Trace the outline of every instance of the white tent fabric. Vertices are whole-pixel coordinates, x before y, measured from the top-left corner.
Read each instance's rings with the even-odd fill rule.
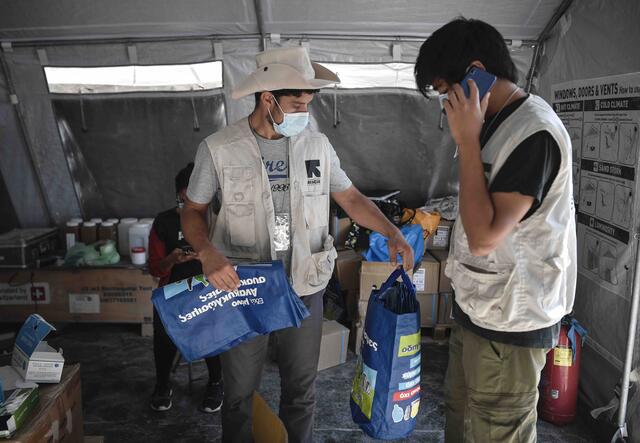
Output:
[[[472,0],[438,0],[434,1],[408,0],[373,3],[367,0],[351,1],[338,0],[310,1],[298,1],[264,0],[264,9],[265,33],[296,34],[330,34],[403,35],[424,36],[428,35],[456,16],[462,15],[476,18],[490,22],[508,39],[536,39],[540,34],[554,12],[561,2],[556,0],[524,1],[498,0],[487,2],[480,2]]]
[[[640,14],[640,3],[633,0],[617,1],[614,8],[607,0],[576,1],[559,22],[545,47],[544,54],[539,67],[539,89],[542,96],[551,102],[551,86],[562,82],[636,72],[640,72],[640,57],[634,55],[640,45],[640,28],[636,25]],[[576,317],[589,329],[589,337],[584,351],[581,375],[581,392],[589,404],[595,407],[607,404],[613,395],[614,388],[621,376],[625,353],[630,303],[629,299],[615,295],[584,277],[579,277],[578,281],[575,307]],[[629,418],[640,433],[640,417],[637,413]],[[636,358],[634,367],[638,366],[640,341],[636,339]],[[633,256],[618,257],[623,262],[633,262]],[[627,254],[633,254],[632,247]],[[640,396],[635,401],[640,402]]]
[[[54,2],[44,2],[36,0],[5,0],[0,5],[0,41],[154,37],[257,34],[261,32],[268,33],[398,36],[426,36],[458,14],[490,21],[509,39],[536,39],[562,0],[496,0],[481,2],[473,0],[439,0],[427,2],[423,0],[405,0],[389,2],[361,0],[327,0],[323,1],[285,0],[189,0],[169,2],[160,2],[152,0],[114,0],[107,2],[95,0],[61,0]]]
[[[161,2],[154,0],[115,0],[111,1],[89,0],[66,0],[51,2],[44,2],[36,0],[6,0],[0,6],[0,41],[94,39],[104,39],[142,37],[169,37],[200,36],[217,34],[224,35],[242,35],[259,33],[253,0],[188,0],[168,2]]]

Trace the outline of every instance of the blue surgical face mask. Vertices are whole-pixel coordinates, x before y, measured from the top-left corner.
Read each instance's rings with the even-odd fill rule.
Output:
[[[276,103],[283,115],[283,120],[280,124],[276,123],[270,111],[268,111],[272,121],[274,129],[277,133],[286,137],[292,137],[302,132],[308,124],[309,120],[309,112],[289,113],[285,113],[280,106],[278,102],[274,97]]]

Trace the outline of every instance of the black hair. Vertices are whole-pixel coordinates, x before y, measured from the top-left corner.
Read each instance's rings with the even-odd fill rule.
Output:
[[[180,193],[184,189],[188,187],[190,177],[192,172],[194,168],[194,163],[190,162],[182,169],[178,173],[175,177],[175,186],[176,194]]]
[[[496,28],[483,21],[460,17],[448,23],[434,32],[421,46],[418,57],[416,61],[414,73],[418,90],[426,96],[435,79],[441,79],[451,85],[462,81],[471,62],[475,60],[481,61],[486,70],[497,77],[517,83],[518,74],[503,37]]]
[[[282,90],[268,91],[261,91],[255,93],[255,104],[256,108],[258,107],[262,93],[266,92],[270,92],[276,99],[278,99],[283,96],[290,96],[301,97],[303,93],[310,94],[314,94],[320,91],[317,89],[280,89]]]

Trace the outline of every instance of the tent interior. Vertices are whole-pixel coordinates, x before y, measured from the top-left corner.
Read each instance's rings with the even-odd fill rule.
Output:
[[[432,199],[458,195],[458,171],[454,144],[437,100],[424,98],[415,88],[412,69],[422,42],[434,31],[457,16],[481,19],[495,26],[503,35],[518,70],[520,86],[553,104],[555,84],[640,72],[640,26],[640,3],[635,0],[482,0],[404,0],[395,2],[270,0],[187,0],[182,2],[66,0],[51,2],[4,0],[0,8],[0,234],[15,228],[62,227],[70,218],[151,217],[175,204],[173,176],[193,158],[201,139],[248,115],[254,109],[254,97],[232,100],[231,90],[255,69],[255,55],[269,48],[306,46],[313,61],[331,66],[343,80],[341,85],[318,92],[310,108],[312,128],[326,133],[351,181],[361,190],[399,190],[403,204],[417,208]],[[628,284],[618,292],[579,269],[574,315],[589,332],[583,347],[578,398],[583,412],[610,405],[611,409],[594,422],[616,432],[621,380],[624,376],[635,273],[640,206],[634,200],[627,242],[613,258],[618,279]],[[630,441],[640,441],[639,338],[631,350],[631,383],[625,422]],[[565,434],[547,441],[605,441],[585,430],[583,439]],[[442,429],[417,435],[417,441],[443,441]],[[360,435],[336,433],[329,441],[360,441]],[[578,235],[578,255],[586,253],[586,238]],[[2,323],[24,320],[0,314]],[[352,374],[341,371],[347,389]],[[91,334],[85,324],[78,333]],[[348,409],[338,412],[350,419]],[[640,336],[638,327],[630,335]]]

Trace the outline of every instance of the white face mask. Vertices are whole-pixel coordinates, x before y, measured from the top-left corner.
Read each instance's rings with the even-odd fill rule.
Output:
[[[280,124],[276,123],[269,109],[268,111],[272,121],[274,129],[277,133],[286,137],[292,137],[302,132],[308,124],[309,120],[309,112],[289,113],[285,113],[280,106],[274,95],[274,100],[281,111],[283,115],[283,120]]]

